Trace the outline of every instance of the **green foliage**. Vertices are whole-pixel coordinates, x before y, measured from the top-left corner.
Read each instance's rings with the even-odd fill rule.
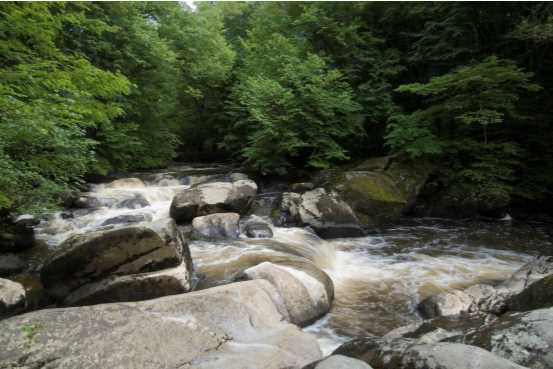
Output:
[[[313,168],[328,168],[330,164],[347,159],[346,152],[338,140],[359,132],[359,121],[356,114],[361,108],[353,99],[353,92],[341,72],[328,66],[324,59],[313,53],[301,39],[290,38],[278,33],[271,34],[273,28],[280,28],[286,16],[283,7],[271,4],[271,22],[258,23],[254,15],[253,25],[242,44],[244,56],[242,68],[238,71],[238,80],[234,87],[230,107],[235,124],[225,143],[232,148],[242,147],[241,152],[247,163],[261,172],[285,173],[293,164]]]
[[[357,159],[398,151],[415,158],[437,158],[440,182],[459,196],[492,203],[508,203],[513,196],[541,201],[553,195],[553,133],[551,129],[553,78],[553,7],[548,3],[475,3],[305,2],[199,3],[194,12],[177,2],[61,2],[29,3],[3,2],[0,11],[0,213],[34,211],[55,207],[60,193],[78,186],[85,175],[163,166],[172,160],[240,160],[262,173],[284,173],[294,167],[321,169],[352,158]]]
[[[397,113],[391,117],[387,139],[391,147],[395,150],[404,152],[414,158],[426,155],[445,157],[449,167],[444,169],[447,180],[459,185],[465,184],[478,193],[477,198],[483,201],[488,197],[507,199],[512,195],[515,170],[520,164],[521,151],[516,143],[506,141],[502,135],[500,126],[505,124],[507,119],[522,119],[517,110],[521,93],[538,91],[540,87],[536,84],[530,82],[532,75],[515,66],[511,61],[491,57],[478,64],[460,68],[450,73],[433,78],[426,84],[417,83],[399,86],[397,92],[416,94],[425,98],[425,108],[411,113]]]
[[[4,208],[15,208],[28,211],[36,211],[45,206],[52,206],[56,203],[54,195],[78,183],[79,179],[95,163],[94,148],[98,141],[88,138],[86,132],[109,122],[124,113],[117,99],[129,91],[129,83],[123,75],[97,69],[82,55],[63,52],[57,45],[62,35],[63,28],[74,25],[79,18],[61,3],[3,3],[0,21],[1,38],[0,101],[0,154],[3,175],[0,181],[0,205]]]

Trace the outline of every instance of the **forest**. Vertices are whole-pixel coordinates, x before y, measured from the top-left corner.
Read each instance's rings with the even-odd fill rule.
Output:
[[[286,175],[297,170],[312,171],[331,168],[367,158],[390,154],[434,164],[433,184],[457,199],[468,198],[485,203],[542,205],[551,201],[553,182],[553,99],[553,4],[542,2],[439,3],[435,2],[301,2],[197,3],[195,10],[176,2],[1,2],[0,11],[0,214],[34,212],[59,206],[66,192],[77,189],[88,178],[111,173],[162,167],[173,161],[244,163],[251,171],[264,175]]]

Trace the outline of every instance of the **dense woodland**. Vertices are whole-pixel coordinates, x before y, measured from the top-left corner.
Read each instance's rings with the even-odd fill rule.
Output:
[[[87,176],[123,171],[162,167],[173,161],[237,161],[259,173],[282,175],[297,169],[317,170],[388,153],[436,164],[433,184],[459,198],[468,196],[479,201],[542,203],[551,197],[553,186],[553,5],[549,3],[416,3],[352,3],[198,3],[195,11],[175,2],[106,2],[92,3],[38,2],[0,3],[0,208],[4,213],[34,211],[58,205],[65,192],[78,187]]]

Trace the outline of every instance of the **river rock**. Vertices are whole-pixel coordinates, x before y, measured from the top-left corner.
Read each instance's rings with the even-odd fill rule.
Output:
[[[132,188],[144,188],[145,186],[144,182],[141,179],[137,178],[121,178],[123,179],[118,179],[106,184],[105,183],[105,188],[114,189],[118,189],[123,188],[121,189]]]
[[[244,231],[247,237],[252,238],[273,238],[273,232],[271,228],[267,223],[259,222],[248,222],[244,227]]]
[[[315,179],[318,184],[330,190],[337,192],[344,201],[351,207],[361,224],[372,229],[394,222],[401,216],[407,213],[414,207],[417,197],[427,180],[432,170],[432,166],[422,161],[403,161],[389,157],[382,158],[372,158],[352,169],[342,170],[333,170],[321,172]]]
[[[0,224],[0,252],[10,253],[13,252],[20,252],[32,248],[35,244],[35,236],[33,226],[39,223],[37,219],[29,215],[17,218],[16,220],[8,220]]]
[[[341,355],[332,355],[322,360],[314,363],[313,363],[303,368],[304,369],[373,369],[368,364],[360,360],[348,357]]]
[[[456,315],[469,310],[473,302],[472,298],[469,295],[462,291],[454,290],[429,297],[421,302],[418,306],[418,311],[424,319],[428,319],[440,316]]]
[[[46,260],[41,271],[41,279],[49,294],[53,297],[63,299],[70,293],[85,284],[95,282],[112,275],[126,275],[154,271],[179,265],[183,260],[185,254],[184,250],[187,246],[180,237],[173,221],[165,222],[161,225],[153,223],[148,227],[130,227],[107,230],[103,230],[72,236],[57,247],[55,252]]]
[[[328,295],[325,285],[319,280],[301,270],[274,264],[269,262],[264,262],[256,266],[246,269],[243,273],[243,277],[247,279],[263,279],[267,280],[275,287],[282,297],[291,322],[298,325],[303,326],[311,323],[329,311],[332,297]]]
[[[136,223],[153,220],[151,214],[123,214],[106,220],[100,225],[102,226],[122,224]]]
[[[25,291],[22,285],[16,282],[9,280],[0,278],[0,319],[10,315],[12,315],[24,310],[26,306],[26,298]]]
[[[171,217],[179,223],[184,223],[189,222],[196,217],[215,213],[236,212],[241,214],[245,213],[256,194],[257,190],[257,186],[255,182],[246,179],[242,179],[231,182],[213,182],[201,184],[184,190],[176,195],[171,203],[170,212]]]
[[[265,280],[241,282],[191,293],[132,303],[104,304],[92,306],[42,310],[0,321],[0,367],[25,369],[36,368],[46,363],[50,369],[71,369],[78,368],[101,369],[112,368],[125,369],[148,368],[233,369],[277,369],[300,368],[321,358],[321,352],[314,337],[285,321],[278,308],[279,296],[274,287]],[[21,334],[21,327],[30,327],[31,334]]]
[[[553,306],[553,274],[546,277],[531,284],[521,292],[509,298],[509,299],[506,303],[508,310],[515,311],[525,311],[549,307]]]
[[[495,355],[479,347],[456,343],[446,343],[442,342],[429,344],[420,344],[415,341],[406,339],[397,339],[393,340],[375,337],[366,337],[348,342],[336,350],[334,354],[349,356],[365,361],[375,369],[492,369],[523,369],[525,368],[501,357]]]
[[[237,239],[240,233],[239,224],[240,215],[236,213],[218,213],[194,218],[192,222],[193,231],[196,236],[212,239]]]
[[[78,196],[73,202],[73,207],[81,209],[96,209],[102,207],[102,204],[100,200],[95,197],[86,195],[82,195],[84,196]]]
[[[62,305],[67,306],[77,306],[124,301],[140,301],[165,296],[178,294],[187,292],[191,290],[190,272],[185,262],[174,268],[170,268],[154,272],[120,276],[110,276],[98,282],[86,284],[74,291],[64,299]]]
[[[300,195],[293,193],[284,193],[283,196],[281,206],[283,220],[281,223],[289,224],[304,225],[312,227],[318,235],[324,238],[351,237],[359,237],[365,234],[351,208],[334,192],[328,192],[322,188],[318,188]]]
[[[521,267],[507,280],[499,284],[498,288],[510,290],[509,291],[513,294],[521,292],[521,291],[532,283],[541,279],[553,273],[553,256],[542,256],[534,259]]]
[[[553,308],[546,308],[523,313],[517,312],[505,314],[498,319],[491,323],[451,340],[481,347],[497,355],[524,366],[534,369],[547,369],[553,367]]]
[[[5,277],[16,274],[22,271],[27,267],[27,263],[20,258],[16,255],[12,254],[0,254],[0,277]]]
[[[309,182],[300,182],[298,183],[293,183],[290,187],[290,189],[292,192],[301,193],[312,190],[316,187],[315,186],[313,183]]]
[[[125,199],[116,204],[117,209],[118,208],[122,208],[137,209],[145,207],[150,206],[150,204],[146,198],[143,195],[139,194],[135,194],[133,198]]]

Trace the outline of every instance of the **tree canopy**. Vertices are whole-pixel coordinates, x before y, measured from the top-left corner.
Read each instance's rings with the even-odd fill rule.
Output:
[[[297,2],[199,3],[195,11],[178,2],[4,2],[0,4],[0,205],[2,212],[34,211],[57,205],[64,193],[78,187],[86,176],[121,171],[161,167],[174,160],[199,161],[237,161],[262,174],[283,174],[296,169],[316,170],[387,153],[438,163],[437,176],[440,187],[487,201],[509,202],[516,198],[540,202],[553,196],[553,132],[551,125],[553,78],[553,5],[544,2],[484,3]]]

